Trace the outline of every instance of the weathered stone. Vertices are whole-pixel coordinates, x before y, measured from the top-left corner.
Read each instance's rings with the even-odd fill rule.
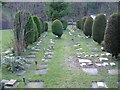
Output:
[[[27,84],[26,88],[43,88],[44,86],[43,82],[31,82]]]
[[[39,67],[42,68],[47,68],[48,67],[48,63],[47,65],[42,64],[44,65],[40,64]]]
[[[98,82],[94,81],[93,83],[92,81],[92,88],[108,88],[106,84],[104,82],[100,81]]]
[[[98,72],[97,68],[82,68],[82,70],[88,74],[93,75],[97,75],[98,73]]]
[[[102,66],[108,66],[109,64],[107,62],[103,62]]]
[[[17,81],[18,80],[14,80],[12,79],[6,83],[6,86],[13,86]]]
[[[86,55],[83,57],[88,57],[90,55]]]
[[[88,59],[79,59],[79,63],[91,63],[92,61]]]
[[[33,58],[26,58],[25,60],[29,62],[34,62],[36,60]]]
[[[111,76],[112,75],[120,74],[120,70],[114,69],[110,69],[112,70],[108,70],[108,72]]]
[[[110,62],[111,67],[112,66],[116,66],[117,65],[113,62]]]
[[[111,56],[111,54],[110,53],[106,53],[106,56]]]
[[[102,67],[102,63],[95,63],[96,66],[101,67]]]
[[[17,75],[21,75],[20,76],[25,74],[26,71],[24,70],[19,70],[18,72],[17,70]]]
[[[86,66],[88,65],[85,63],[80,63],[80,65],[81,67]]]
[[[46,56],[45,54],[44,58],[47,59],[52,59],[53,56],[52,55],[48,55]]]
[[[95,54],[95,57],[99,57],[99,54]]]
[[[108,61],[110,59],[106,58],[101,57],[101,58],[98,59],[102,62],[103,61]]]
[[[47,73],[47,69],[42,69],[44,70],[36,70],[35,73],[38,74],[46,74]]]
[[[101,54],[101,56],[105,56],[105,54]]]
[[[29,55],[25,58],[35,58],[35,55]]]

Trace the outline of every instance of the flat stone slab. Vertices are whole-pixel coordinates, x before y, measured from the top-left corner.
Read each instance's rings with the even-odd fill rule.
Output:
[[[26,58],[35,58],[37,56],[33,55],[30,55],[26,56]]]
[[[44,70],[36,70],[35,73],[38,74],[46,74],[47,73],[47,69],[42,69]]]
[[[112,70],[108,70],[108,74],[113,75],[120,74],[120,70],[114,69],[110,69]]]
[[[101,58],[98,59],[102,62],[103,61],[108,61],[110,59],[106,58],[101,57]]]
[[[94,81],[93,83],[92,81],[92,88],[108,88],[105,82],[100,81],[98,82]]]
[[[91,63],[92,61],[88,59],[78,59],[79,61],[79,63]]]
[[[17,71],[17,75],[24,75],[26,71],[24,70],[19,70],[21,71]]]
[[[111,67],[112,66],[116,66],[117,65],[113,62],[110,62]]]
[[[40,64],[39,67],[42,68],[47,68],[48,66],[48,64],[44,65]]]
[[[17,81],[18,80],[14,80],[12,79],[6,83],[6,86],[13,86]]]
[[[51,55],[45,55],[44,58],[47,59],[52,59],[53,56]]]
[[[51,52],[46,52],[45,55],[53,55],[55,53]]]
[[[24,65],[28,68],[30,68],[31,65],[30,64],[26,64]]]
[[[44,86],[43,82],[31,82],[27,84],[26,87],[27,88],[43,88]]]
[[[34,62],[35,60],[35,58],[25,58],[25,60],[29,62],[30,60],[30,62]]]
[[[82,68],[82,70],[88,74],[93,75],[97,75],[98,73],[98,72],[97,68]]]

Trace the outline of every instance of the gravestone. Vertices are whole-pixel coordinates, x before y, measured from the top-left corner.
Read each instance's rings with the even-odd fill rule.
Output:
[[[108,74],[113,75],[120,74],[120,70],[116,69],[110,69],[112,70],[108,70]]]
[[[102,63],[95,63],[96,66],[101,67],[102,67]]]
[[[47,68],[48,66],[48,64],[40,64],[39,67],[42,68]]]
[[[106,56],[111,56],[111,54],[110,53],[106,53]]]
[[[82,68],[82,70],[88,74],[93,75],[97,75],[98,73],[98,72],[97,68]]]
[[[24,65],[28,68],[30,68],[31,65],[30,64],[26,64]]]
[[[44,58],[47,59],[52,59],[53,56],[51,55],[44,55]]]
[[[35,58],[35,55],[31,55],[33,54],[29,55],[25,58]]]
[[[92,84],[92,88],[108,88],[105,82],[101,81],[97,82],[98,81],[93,81]]]
[[[46,74],[47,73],[47,69],[42,69],[44,70],[37,70],[36,69],[35,74]]]
[[[102,62],[103,61],[108,61],[110,59],[106,58],[101,57],[101,58],[98,59]]]
[[[17,80],[14,80],[12,79],[6,83],[5,86],[14,86],[15,84],[16,82],[17,84]]]
[[[44,88],[44,86],[43,82],[29,82],[26,86],[26,88]]]
[[[78,59],[79,61],[79,63],[91,63],[92,61],[88,59]]]
[[[25,74],[26,71],[24,70],[20,70],[15,73],[20,76]]]
[[[117,65],[113,62],[110,62],[111,67],[112,66],[116,66]]]
[[[35,60],[35,58],[26,58],[24,59],[28,62],[34,62]]]

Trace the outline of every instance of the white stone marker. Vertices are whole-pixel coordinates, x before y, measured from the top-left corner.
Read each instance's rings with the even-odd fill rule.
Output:
[[[101,58],[98,59],[102,62],[103,61],[108,61],[110,59],[106,58],[101,57]]]
[[[110,62],[111,67],[112,66],[116,66],[117,65],[113,62]]]

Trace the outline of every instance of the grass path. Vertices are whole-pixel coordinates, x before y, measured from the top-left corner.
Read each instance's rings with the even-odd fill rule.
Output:
[[[44,82],[44,87],[47,88],[91,88],[91,82],[94,81],[101,81],[101,80],[105,81],[109,88],[112,88],[117,87],[117,83],[118,77],[117,75],[112,75],[112,76],[107,74],[107,69],[111,68],[109,67],[105,68],[101,68],[99,74],[94,76],[93,75],[89,75],[84,72],[83,72],[78,63],[77,61],[76,63],[76,53],[77,53],[76,49],[73,45],[72,37],[69,35],[69,31],[68,30],[64,31],[64,34],[63,34],[61,39],[55,38],[55,37],[51,32],[51,30],[50,27],[47,35],[43,40],[43,42],[41,46],[41,50],[36,54],[36,59],[38,62],[38,64],[42,64],[44,63],[40,60],[44,57],[44,48],[47,49],[49,45],[50,41],[50,39],[54,39],[52,40],[55,41],[55,49],[53,50],[54,54],[53,57],[49,63],[48,61],[48,69],[47,74],[43,75],[36,75],[34,72],[36,68],[35,64],[33,62],[31,65],[30,69],[26,69],[26,73],[27,79],[31,81],[36,80],[43,80]],[[84,52],[89,55],[98,53],[99,54],[105,53],[100,50],[101,46],[94,42],[93,41],[91,38],[85,39],[83,38],[85,37],[81,30],[80,31],[76,30],[73,34],[74,35],[74,39],[75,41],[80,43],[81,44],[80,48],[84,48],[79,52]],[[9,72],[5,69],[1,72],[3,72],[3,79],[13,79],[22,80],[23,76],[17,76],[16,74]],[[87,57],[87,58],[92,60],[93,61],[98,60],[98,58],[97,57],[91,58]],[[20,83],[19,88],[24,87],[25,87],[24,83]],[[96,47],[98,51],[94,51],[90,49],[93,48]],[[90,44],[90,48],[86,46]],[[81,37],[78,38],[78,33]],[[81,55],[82,58],[84,58],[84,55]],[[111,60],[112,61],[111,57],[107,57]],[[70,28],[71,30],[71,27]]]

